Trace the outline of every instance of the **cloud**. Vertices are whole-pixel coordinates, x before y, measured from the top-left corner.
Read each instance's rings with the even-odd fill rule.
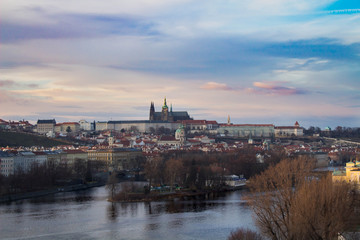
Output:
[[[274,95],[296,95],[308,93],[306,91],[292,87],[287,87],[279,85],[281,82],[255,82],[254,81],[253,86],[257,88],[253,89],[249,88],[250,92],[251,92],[263,94]]]
[[[11,80],[0,80],[0,87],[7,88],[38,88],[39,86],[38,84],[32,83],[29,84],[19,83],[15,81]]]
[[[15,23],[11,21],[5,20],[2,21],[0,30],[1,42],[6,43],[13,43],[17,41],[23,41],[35,39],[62,39],[85,38],[96,38],[111,35],[136,35],[140,36],[155,35],[158,33],[153,28],[153,24],[138,18],[125,16],[99,15],[84,15],[64,14],[62,15],[56,15],[52,17],[53,22],[50,24],[43,23],[29,24],[23,22]]]
[[[0,80],[0,87],[7,87],[12,86],[16,83],[14,81],[10,80]]]
[[[207,82],[207,83],[203,85],[200,87],[201,89],[210,90],[226,90],[224,91],[234,90],[228,86],[226,85],[228,84],[223,83],[211,82]]]

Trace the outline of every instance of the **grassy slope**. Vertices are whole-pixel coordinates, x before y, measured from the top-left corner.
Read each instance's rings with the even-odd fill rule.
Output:
[[[34,135],[30,134],[14,132],[6,132],[0,131],[0,147],[4,147],[9,146],[13,147],[16,146],[25,146],[23,147],[40,146],[49,147],[68,144],[68,143],[61,141],[41,136]]]

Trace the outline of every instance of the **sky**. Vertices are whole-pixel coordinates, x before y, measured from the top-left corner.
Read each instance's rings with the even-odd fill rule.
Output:
[[[233,123],[245,124],[267,123],[283,126],[293,125],[297,121],[304,127],[317,126],[321,128],[341,126],[360,127],[360,1],[310,0],[147,0],[117,1],[79,0],[2,0],[0,4],[0,118],[6,120],[28,120],[35,122],[39,119],[54,119],[58,122],[86,120],[92,121],[149,119],[150,102],[155,102],[155,111],[160,111],[165,96],[169,105],[173,104],[173,111],[188,111],[192,118],[226,122],[229,114]]]

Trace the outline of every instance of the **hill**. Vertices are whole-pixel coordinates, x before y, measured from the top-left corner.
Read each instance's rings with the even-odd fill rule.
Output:
[[[35,135],[27,133],[13,132],[4,131],[0,131],[0,147],[4,147],[9,146],[11,147],[22,146],[26,147],[37,146],[51,147],[54,146],[70,144],[70,143],[63,141],[58,140],[49,138],[42,136]]]

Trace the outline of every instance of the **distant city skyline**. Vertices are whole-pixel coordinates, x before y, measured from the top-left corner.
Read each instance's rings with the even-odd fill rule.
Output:
[[[0,119],[15,120],[25,119],[34,122],[39,119],[55,119],[59,121],[99,120],[148,119],[150,103],[155,101],[155,109],[159,112],[165,95],[175,111],[186,111],[195,119],[207,119],[225,123],[229,114],[233,123],[271,123],[277,125],[293,125],[297,120],[303,127],[316,126],[321,128],[341,126],[360,127],[360,5],[359,1],[309,0],[300,1],[288,0],[203,1],[188,0],[162,1],[158,0],[110,1],[81,0],[67,3],[51,0],[3,0],[0,11]]]

